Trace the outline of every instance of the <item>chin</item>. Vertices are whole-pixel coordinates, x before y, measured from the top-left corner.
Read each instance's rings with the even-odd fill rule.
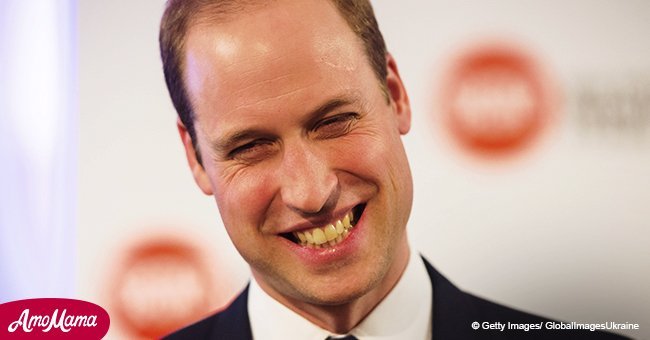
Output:
[[[381,277],[377,277],[377,275],[367,275],[362,280],[358,274],[354,279],[349,277],[343,278],[328,279],[316,286],[307,287],[306,291],[301,292],[301,299],[312,304],[331,306],[343,305],[351,303],[366,295],[378,286],[381,281]]]
[[[332,306],[337,306],[349,304],[357,300],[367,294],[371,289],[360,289],[353,291],[345,291],[331,292],[327,294],[315,294],[308,297],[305,300],[310,303],[315,305]]]

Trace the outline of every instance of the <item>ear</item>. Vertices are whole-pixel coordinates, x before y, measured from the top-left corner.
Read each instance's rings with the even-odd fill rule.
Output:
[[[386,82],[388,94],[390,97],[390,102],[397,117],[397,123],[400,134],[404,135],[410,130],[411,122],[411,111],[409,99],[402,81],[399,74],[396,62],[390,53],[386,54],[387,71]]]
[[[194,148],[191,137],[186,128],[179,118],[177,121],[177,126],[181,139],[184,146],[187,160],[195,181],[201,190],[207,195],[213,195],[212,185],[211,184],[208,176],[204,168],[197,159],[197,150]]]

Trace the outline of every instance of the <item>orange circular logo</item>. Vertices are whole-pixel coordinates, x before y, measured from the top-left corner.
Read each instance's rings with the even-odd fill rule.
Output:
[[[549,88],[548,80],[542,75],[539,67],[531,57],[517,49],[503,45],[494,44],[469,50],[457,57],[449,72],[442,90],[442,111],[445,125],[453,138],[463,148],[473,154],[481,156],[497,156],[510,154],[524,149],[537,139],[546,126],[551,115],[553,101]]]
[[[210,272],[199,251],[190,244],[174,239],[162,238],[139,244],[128,253],[117,273],[112,291],[113,314],[132,334],[147,338],[157,338],[167,334],[198,319],[210,310],[214,301],[212,291],[214,287]]]

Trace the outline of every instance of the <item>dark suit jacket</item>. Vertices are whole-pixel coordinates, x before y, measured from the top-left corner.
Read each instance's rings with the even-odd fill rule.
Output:
[[[629,339],[625,337],[609,333],[585,330],[546,330],[545,323],[551,320],[509,308],[483,299],[461,291],[432,267],[428,262],[424,260],[433,288],[432,339],[440,340],[455,339],[461,340],[476,339]],[[170,335],[164,339],[235,339],[250,340],[252,336],[247,307],[248,301],[248,287],[226,308],[226,309]],[[525,331],[506,329],[502,332],[498,330],[474,330],[471,324],[475,322],[488,322],[493,323],[498,321],[502,323],[534,324],[541,325],[542,329]]]

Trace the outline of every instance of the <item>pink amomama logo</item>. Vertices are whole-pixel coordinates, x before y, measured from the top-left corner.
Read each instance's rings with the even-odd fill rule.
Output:
[[[0,305],[0,338],[5,339],[102,339],[106,334],[110,325],[110,318],[107,312],[101,307],[95,304],[80,300],[57,298],[40,298],[14,301],[6,303]]]

